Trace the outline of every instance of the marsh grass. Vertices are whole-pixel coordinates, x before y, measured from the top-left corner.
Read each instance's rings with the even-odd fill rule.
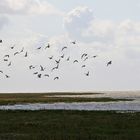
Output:
[[[140,138],[140,113],[118,113],[111,111],[112,112],[106,111],[63,111],[65,110],[55,111],[48,110],[46,111],[0,111],[0,140],[56,140],[139,140]]]
[[[120,101],[131,101],[134,99],[116,99],[108,97],[92,98],[86,97],[82,98],[84,97],[55,97],[57,94],[57,96],[60,95],[88,95],[103,94],[101,93],[18,93],[16,94],[0,94],[0,105],[10,105],[17,104],[34,103],[53,103],[64,102],[68,103],[77,102],[103,102]]]

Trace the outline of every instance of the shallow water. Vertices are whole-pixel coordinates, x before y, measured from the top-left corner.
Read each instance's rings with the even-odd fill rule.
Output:
[[[22,104],[14,105],[6,105],[0,106],[0,110],[64,110],[62,109],[67,110],[112,110],[129,111],[138,111],[139,113],[140,109],[140,102],[137,101],[133,102],[126,101],[124,102],[120,101],[122,102],[110,102],[106,103],[102,102],[79,103],[59,103],[47,104],[49,103],[45,104],[40,103],[32,104],[24,104],[20,105]]]

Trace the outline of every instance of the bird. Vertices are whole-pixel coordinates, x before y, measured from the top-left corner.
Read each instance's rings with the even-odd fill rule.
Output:
[[[6,78],[10,78],[10,76],[9,75],[5,75]]]
[[[83,61],[85,61],[89,58],[87,56]]]
[[[99,55],[94,55],[93,58],[95,58]]]
[[[49,60],[53,59],[53,56],[47,58],[51,59]]]
[[[36,75],[39,77],[37,78],[41,78],[41,74]]]
[[[1,71],[0,69],[0,73],[3,73],[2,69]]]
[[[15,52],[14,55],[14,56],[18,54],[19,54],[19,52]]]
[[[31,69],[35,68],[32,64],[31,66],[30,64],[29,69]]]
[[[45,77],[49,77],[49,75],[48,74],[44,74]]]
[[[57,64],[57,66],[52,68],[51,71],[52,71],[59,68],[59,64]]]
[[[11,66],[11,62],[9,62],[8,66]]]
[[[83,68],[87,66],[85,65],[80,66]]]
[[[24,57],[27,57],[28,55],[28,53],[26,52]]]
[[[68,47],[64,46],[61,51],[63,51],[64,49],[68,49],[66,48]]]
[[[85,53],[84,52],[81,56],[81,59],[86,56],[88,55]]]
[[[87,76],[89,76],[89,71],[86,73],[84,74]]]
[[[78,63],[78,60],[74,60],[73,63],[77,63],[76,62]]]
[[[35,75],[39,73],[37,72],[32,73]]]
[[[112,61],[109,61],[107,64],[107,66],[111,65],[112,63]]]
[[[65,60],[69,61],[70,59],[70,57],[69,57]]]
[[[15,45],[11,46],[13,47],[11,47],[9,48],[14,49]]]
[[[8,61],[8,59],[4,59],[4,61]]]
[[[76,44],[76,41],[73,41],[70,43],[75,44]]]
[[[61,59],[57,60],[55,60],[56,64],[59,64]]]
[[[2,40],[0,38],[0,43],[2,43]]]
[[[58,80],[59,78],[60,77],[55,77],[54,80]]]
[[[41,47],[38,47],[37,50],[41,49]]]
[[[20,52],[21,54],[24,50],[24,46]]]
[[[64,58],[64,54],[60,57],[63,58]]]
[[[44,71],[46,69],[44,67],[40,65],[41,71]]]
[[[9,55],[5,55],[4,57],[9,57],[7,58],[11,57]]]
[[[50,44],[48,42],[48,44],[45,48],[45,49],[50,48]]]

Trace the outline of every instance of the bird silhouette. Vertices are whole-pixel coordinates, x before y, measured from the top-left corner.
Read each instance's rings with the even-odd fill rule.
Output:
[[[60,77],[55,77],[54,80],[58,80],[59,78]]]
[[[41,78],[42,74],[38,74],[38,76],[37,74],[38,78]]]
[[[86,56],[88,55],[85,53],[84,52],[81,56],[81,59]]]
[[[44,71],[45,69],[41,64],[40,66],[41,69],[39,70]]]
[[[37,72],[32,73],[35,75],[39,73]]]
[[[11,62],[9,62],[8,66],[11,66]]]
[[[47,58],[51,59],[49,60],[53,59],[53,56]]]
[[[29,56],[28,55],[28,52],[26,52],[24,56],[25,57]]]
[[[112,63],[112,61],[109,61],[107,64],[107,66],[111,65]]]
[[[24,50],[24,46],[20,52],[21,54]]]
[[[7,58],[11,57],[9,55],[5,55],[4,57],[9,57]]]
[[[87,56],[83,61],[85,61],[89,58]]]
[[[85,65],[80,66],[83,68],[87,66]]]
[[[94,55],[93,58],[95,58],[99,55]]]
[[[64,49],[68,49],[66,48],[68,47],[64,46],[61,51],[63,51]]]
[[[48,44],[45,48],[45,49],[50,48],[50,44],[48,42]]]
[[[2,69],[1,71],[0,69],[0,73],[3,73]]]
[[[2,40],[0,38],[0,43],[2,43]]]
[[[61,59],[57,60],[55,60],[56,64],[59,64]]]
[[[14,55],[14,56],[18,54],[19,54],[19,52],[15,52]]]
[[[45,77],[49,77],[49,75],[48,74],[44,74]]]
[[[73,41],[70,43],[75,44],[76,44],[76,41]]]
[[[89,71],[86,73],[84,74],[87,76],[89,76]]]
[[[11,47],[9,48],[14,49],[15,45],[11,46],[13,47]]]
[[[70,57],[69,57],[65,60],[69,61],[70,59]]]
[[[4,59],[4,61],[8,61],[8,59]]]
[[[60,58],[64,58],[64,54],[60,56],[62,57]]]
[[[9,75],[5,75],[6,78],[10,78],[10,76]]]
[[[42,47],[38,47],[37,50],[40,50],[41,48]]]
[[[59,68],[59,64],[57,64],[57,66],[52,68],[51,71],[55,71],[54,70]]]
[[[78,60],[74,60],[73,63],[78,63]]]

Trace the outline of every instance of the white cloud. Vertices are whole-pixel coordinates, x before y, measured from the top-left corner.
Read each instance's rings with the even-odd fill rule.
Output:
[[[52,5],[45,0],[3,0],[1,1],[0,2],[0,13],[3,14],[33,14],[31,15],[38,14],[44,14],[49,15],[56,14],[60,14],[62,13],[58,10]]]

